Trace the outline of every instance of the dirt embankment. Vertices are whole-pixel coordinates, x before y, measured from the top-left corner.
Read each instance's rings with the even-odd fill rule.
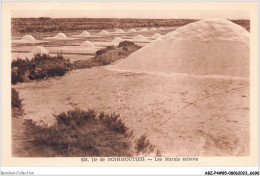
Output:
[[[125,58],[131,54],[132,53],[141,48],[140,46],[136,45],[132,42],[126,41],[124,41],[118,44],[120,45],[116,47],[112,46],[109,46],[103,49],[97,51],[95,56],[94,57],[84,61],[84,60],[75,61],[72,65],[72,68],[75,69],[80,69],[89,68],[97,66],[107,65],[120,59]]]

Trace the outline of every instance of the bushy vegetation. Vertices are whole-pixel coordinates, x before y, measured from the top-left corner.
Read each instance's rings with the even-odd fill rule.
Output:
[[[114,46],[107,46],[107,47],[96,51],[96,56],[98,56],[103,54],[110,50],[113,50],[114,48]]]
[[[103,112],[98,113],[91,109],[87,111],[83,111],[79,109],[75,109],[67,112],[63,112],[54,116],[56,119],[55,125],[49,126],[47,124],[39,126],[31,120],[23,120],[23,135],[27,137],[23,139],[23,153],[19,152],[19,156],[28,157],[56,157],[60,156],[65,157],[90,157],[95,156],[99,157],[120,156],[131,156],[154,153],[155,149],[155,146],[153,146],[144,134],[139,139],[134,142],[131,140],[133,136],[133,131],[131,131],[126,127],[119,114],[111,113],[113,114],[107,114]],[[12,124],[16,118],[23,115],[21,100],[17,91],[12,88]],[[156,156],[161,156],[160,152],[157,148]]]
[[[12,118],[17,118],[23,114],[22,104],[22,100],[19,96],[18,92],[13,88],[11,90],[11,104],[12,114]]]
[[[43,79],[47,79],[49,77],[58,76],[62,76],[68,71],[69,71],[71,65],[69,60],[65,59],[62,55],[52,56],[45,54],[36,54],[31,60],[27,59],[21,59],[19,58],[13,61],[12,61],[11,65],[12,71],[11,76],[11,80],[12,84],[16,84],[18,82],[25,82],[31,80]]]
[[[27,149],[31,156],[75,156],[79,157],[92,156],[132,156],[133,152],[129,139],[131,133],[127,133],[128,129],[127,128],[117,114],[108,114],[102,113],[98,114],[93,110],[83,111],[79,109],[76,109],[65,112],[55,115],[56,122],[52,127],[44,126],[37,126],[30,120],[27,121],[28,130],[26,130],[28,138],[30,142],[31,149]]]
[[[21,104],[22,100],[21,100],[17,91],[13,88],[11,90],[11,102],[12,108],[19,108],[20,109],[21,108]]]
[[[91,58],[85,61],[82,60],[76,61],[72,64],[72,68],[75,69],[81,69],[94,67],[99,66],[107,65],[119,59],[127,57],[129,55],[135,51],[141,48],[140,46],[136,45],[132,42],[128,41],[122,41],[117,47],[111,46],[109,46],[103,49],[98,50],[93,58]]]
[[[135,45],[134,42],[128,41],[127,40],[125,41],[120,42],[118,46],[121,47],[126,47]]]
[[[137,152],[137,154],[144,153],[150,153],[154,152],[155,148],[155,146],[151,144],[149,140],[147,139],[146,135],[142,135],[136,142],[135,148]],[[159,152],[157,149],[157,153]]]
[[[70,70],[75,69],[91,68],[92,67],[107,65],[119,59],[126,57],[133,52],[137,50],[142,47],[136,45],[132,42],[127,41],[123,41],[117,47],[111,46],[107,46],[106,48],[98,50],[95,56],[87,60],[83,60],[75,61],[72,65],[69,59],[65,59],[62,55],[53,56],[46,54],[36,54],[31,60],[27,59],[16,58],[18,59],[12,61],[11,66],[12,70],[11,75],[11,84],[15,84],[18,82],[27,82],[31,80],[46,79],[49,77],[59,76],[63,76],[67,72]]]
[[[121,119],[119,115],[114,113],[108,114],[102,112],[98,113],[93,110],[83,111],[79,109],[75,109],[67,112],[63,112],[55,116],[56,120],[55,124],[51,126],[46,125],[40,126],[36,125],[32,120],[26,120],[25,125],[26,144],[25,147],[27,155],[25,156],[34,157],[100,157],[132,156],[149,154],[155,151],[155,146],[151,144],[144,134],[137,141],[133,142],[132,138],[133,132],[129,130]],[[160,153],[157,149],[156,155],[160,157]]]

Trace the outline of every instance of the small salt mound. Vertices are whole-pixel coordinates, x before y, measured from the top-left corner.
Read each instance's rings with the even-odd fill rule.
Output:
[[[31,35],[26,35],[20,40],[25,41],[35,41],[35,38]]]
[[[56,38],[60,38],[63,39],[68,37],[63,33],[59,33],[54,37]]]
[[[139,31],[141,32],[145,32],[149,30],[147,28],[143,28]]]
[[[129,33],[134,32],[138,32],[136,30],[132,28],[133,29],[129,29],[128,32]]]
[[[157,33],[156,33],[151,37],[156,38],[161,38],[163,36],[161,34]]]
[[[139,40],[147,39],[142,35],[138,35],[134,37],[134,39]]]
[[[206,19],[189,24],[184,26],[162,38],[154,41],[133,53],[128,57],[117,64],[111,67],[115,69],[126,70],[134,70],[154,72],[175,73],[181,73],[203,75],[217,75],[243,77],[248,77],[249,75],[250,47],[249,49],[249,33],[242,27],[230,21],[223,19]]]
[[[117,37],[110,43],[113,44],[115,46],[117,46],[120,42],[125,41],[121,38],[119,37]]]
[[[52,40],[71,40],[74,38],[70,38],[68,37],[63,33],[59,33],[53,37],[47,37],[43,39]]]
[[[108,35],[110,33],[108,31],[104,30],[103,30],[97,34],[102,35]]]
[[[38,46],[34,47],[32,51],[29,53],[17,53],[13,54],[12,52],[12,60],[14,60],[18,58],[24,59],[28,58],[26,59],[31,59],[37,54],[42,54],[40,55],[45,54],[49,54],[49,51],[45,48],[41,46]]]
[[[89,37],[91,34],[87,31],[83,31],[79,36],[85,37]]]
[[[33,48],[33,49],[29,54],[25,55],[26,58],[31,59],[37,54],[49,54],[49,51],[45,48],[41,46],[37,46]]]
[[[160,27],[159,30],[165,30],[165,28],[164,27]]]
[[[92,48],[96,46],[91,42],[89,41],[85,41],[79,46],[83,47]]]
[[[149,30],[153,31],[156,31],[157,29],[154,27]]]
[[[49,54],[49,51],[45,48],[41,46],[38,46],[34,47],[34,48],[31,52],[31,54],[35,55],[36,54]]]
[[[123,33],[125,32],[121,29],[118,29],[114,32],[119,33]]]
[[[12,43],[40,43],[44,41],[37,40],[31,35],[25,35],[22,39],[16,40],[12,40]]]

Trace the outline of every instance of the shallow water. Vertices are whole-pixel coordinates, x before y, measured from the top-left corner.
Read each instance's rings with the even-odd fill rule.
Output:
[[[39,33],[31,34],[37,41],[34,43],[24,43],[19,41],[25,35],[16,36],[12,36],[12,61],[18,57],[25,58],[27,54],[31,52],[33,47],[38,46],[42,46],[46,48],[51,54],[64,54],[65,58],[70,58],[72,61],[89,59],[89,55],[94,55],[98,49],[103,48],[107,46],[112,45],[111,43],[115,37],[120,37],[126,40],[134,41],[137,45],[143,46],[148,43],[149,43],[155,39],[151,37],[155,33],[159,33],[163,35],[167,33],[176,29],[178,27],[169,27],[165,30],[160,30],[144,32],[124,33],[117,33],[113,30],[108,30],[109,35],[103,36],[97,34],[102,30],[89,30],[91,36],[87,37],[75,37],[75,35],[79,35],[82,31],[69,32],[65,33],[69,40],[47,40],[43,38],[55,36],[58,32]],[[90,51],[85,51],[79,48],[80,44],[87,40],[96,44],[96,48]],[[135,36],[140,34],[149,39],[141,40],[133,40]],[[82,55],[86,55],[85,59]],[[74,51],[77,50],[77,52]]]

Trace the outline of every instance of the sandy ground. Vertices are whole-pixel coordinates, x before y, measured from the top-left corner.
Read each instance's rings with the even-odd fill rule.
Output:
[[[19,84],[11,87],[15,87],[23,100],[24,118],[33,120],[39,124],[44,123],[51,125],[55,120],[53,115],[77,107],[86,110],[91,107],[97,111],[113,112],[119,113],[126,124],[133,131],[136,137],[146,133],[149,140],[158,147],[164,156],[226,156],[249,155],[249,143],[250,139],[249,124],[249,80],[244,78],[198,76],[183,74],[158,74],[131,72],[125,72],[101,68],[75,70],[62,77],[51,78],[43,81]]]

